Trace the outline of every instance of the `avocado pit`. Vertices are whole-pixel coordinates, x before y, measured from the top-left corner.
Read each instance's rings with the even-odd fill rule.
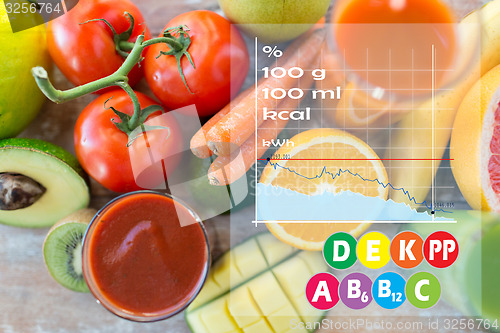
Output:
[[[46,192],[46,188],[31,178],[21,174],[8,172],[0,173],[0,210],[16,210],[26,208],[33,204]]]

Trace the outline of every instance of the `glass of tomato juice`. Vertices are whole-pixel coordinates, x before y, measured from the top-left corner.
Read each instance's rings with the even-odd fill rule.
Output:
[[[210,253],[206,231],[199,217],[187,206],[170,195],[151,191],[137,191],[120,196],[110,202],[98,212],[91,222],[85,234],[83,245],[83,274],[91,292],[104,307],[116,315],[133,321],[148,322],[166,319],[185,309],[197,295],[205,281],[210,264]]]

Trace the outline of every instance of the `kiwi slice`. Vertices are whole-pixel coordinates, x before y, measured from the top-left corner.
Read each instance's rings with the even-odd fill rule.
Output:
[[[89,292],[89,290],[83,276],[82,259],[82,240],[88,225],[97,211],[94,209],[87,208],[78,211],[61,220],[52,227],[46,237],[43,246],[43,251],[45,263],[48,270],[52,277],[61,285],[71,290],[79,292]]]

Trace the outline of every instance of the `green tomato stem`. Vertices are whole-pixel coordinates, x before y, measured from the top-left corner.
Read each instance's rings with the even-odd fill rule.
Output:
[[[69,101],[111,86],[118,86],[125,90],[130,95],[130,90],[132,90],[132,94],[135,96],[132,89],[128,84],[128,74],[136,64],[140,61],[143,49],[142,43],[144,39],[144,35],[139,35],[131,52],[117,71],[110,75],[92,82],[73,88],[63,91],[55,88],[49,79],[46,70],[42,67],[36,67],[32,69],[32,73],[41,91],[52,101],[59,104]],[[136,106],[134,103],[134,110],[136,110]]]
[[[142,110],[137,96],[134,91],[130,86],[128,83],[124,82],[119,85],[126,93],[127,93],[131,100],[133,104],[134,110],[134,112],[132,116],[129,121],[128,126],[131,131],[138,127],[140,125],[139,118],[140,120],[142,114]]]
[[[97,91],[114,85],[119,86],[119,81],[129,80],[125,77],[118,77],[116,73],[84,85],[73,88],[63,91],[55,88],[48,77],[47,71],[42,67],[39,66],[32,69],[32,73],[38,86],[47,98],[58,104],[66,102]]]
[[[128,75],[135,65],[139,63],[142,59],[142,54],[145,48],[154,44],[163,43],[169,45],[170,51],[166,52],[161,51],[160,55],[174,55],[180,67],[180,60],[183,56],[187,56],[190,62],[194,65],[187,50],[190,44],[190,40],[181,26],[180,29],[183,33],[178,39],[169,33],[162,37],[159,37],[144,41],[144,34],[139,35],[134,43],[126,41],[120,41],[118,45],[121,52],[130,51],[121,66],[112,74],[92,82],[73,88],[64,91],[56,89],[49,79],[47,71],[42,67],[36,67],[32,69],[32,73],[38,86],[48,99],[56,103],[63,103],[100,90],[112,86],[117,86],[124,90],[130,98],[133,104],[134,112],[127,122],[118,127],[128,135],[143,124],[142,110],[136,94],[129,84]],[[179,67],[179,72],[189,92],[182,69]]]
[[[142,57],[142,53],[145,47],[142,45],[144,40],[144,35],[142,34],[137,37],[137,38],[131,51],[123,63],[117,71],[113,75],[115,74],[127,76],[134,66],[141,61]]]
[[[154,44],[165,43],[174,48],[180,47],[183,48],[179,42],[172,38],[164,37],[160,37],[144,41],[144,34],[138,36],[135,43],[126,42],[128,46],[133,45],[129,54],[118,70],[112,74],[108,76],[86,84],[73,88],[64,91],[56,89],[49,80],[46,70],[42,67],[36,67],[32,69],[32,73],[41,91],[52,101],[56,103],[63,103],[111,86],[118,86],[123,89],[125,82],[130,89],[128,82],[128,74],[136,64],[140,62],[142,58],[142,53],[145,48]]]
[[[135,44],[135,43],[127,41],[120,41],[118,46],[120,50],[127,52],[130,52],[133,48]]]
[[[163,43],[167,44],[168,46],[176,51],[180,51],[183,47],[182,43],[178,42],[175,38],[159,37],[144,41],[142,45],[145,48],[154,44]],[[120,41],[119,44],[119,49],[123,50],[128,52],[132,50],[135,44],[135,43],[127,41]]]
[[[154,44],[163,43],[168,44],[173,50],[177,51],[181,51],[184,47],[184,45],[176,39],[175,38],[163,37],[158,37],[156,38],[148,40],[147,40],[142,44],[146,47],[150,46]]]

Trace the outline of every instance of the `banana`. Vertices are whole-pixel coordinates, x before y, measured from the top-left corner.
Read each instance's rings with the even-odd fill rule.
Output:
[[[467,73],[453,89],[436,95],[434,99],[434,109],[432,99],[425,102],[401,120],[397,128],[392,130],[389,147],[386,152],[385,157],[389,159],[441,159],[443,156],[450,139],[452,126],[459,106],[466,93],[482,75],[500,63],[500,0],[494,0],[468,15],[459,24],[459,33],[465,40],[464,45],[475,45],[474,40],[481,34],[481,44],[480,53],[473,64],[469,64]],[[396,188],[403,188],[408,191],[417,203],[423,202],[427,196],[439,165],[441,161],[396,161],[392,160],[388,168],[391,184]],[[392,191],[391,198],[397,202],[408,202],[408,196],[400,191]],[[434,121],[434,141],[431,125]],[[474,22],[480,22],[480,26]]]

